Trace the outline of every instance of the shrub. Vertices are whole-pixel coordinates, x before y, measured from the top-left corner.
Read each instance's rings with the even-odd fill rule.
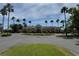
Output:
[[[11,36],[11,33],[2,33],[1,36],[4,37]]]

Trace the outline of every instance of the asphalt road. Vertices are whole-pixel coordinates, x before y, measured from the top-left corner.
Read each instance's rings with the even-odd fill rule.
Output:
[[[74,54],[79,56],[79,45],[75,45],[78,41],[78,39],[66,39],[68,40],[58,37],[55,36],[57,35],[45,36],[31,36],[19,34],[15,33],[17,34],[13,34],[12,36],[6,37],[0,37],[0,51],[3,51],[15,45],[24,43],[29,44],[31,43],[32,45],[32,43],[37,44],[35,43],[40,43],[45,44],[43,43],[49,44],[53,44],[57,45],[61,47],[63,47],[69,50],[74,53]]]

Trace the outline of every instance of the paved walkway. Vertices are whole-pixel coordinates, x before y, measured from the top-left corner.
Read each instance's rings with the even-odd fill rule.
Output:
[[[76,44],[78,40],[74,39],[66,39],[68,40],[58,37],[54,36],[56,35],[48,36],[30,36],[18,34],[13,34],[12,36],[8,37],[0,37],[0,51],[2,51],[9,48],[10,47],[11,47],[17,44],[26,43],[28,44],[33,43],[41,43],[54,44],[58,45],[67,49],[68,49],[74,53],[76,53],[74,54],[79,56],[79,46],[78,45],[74,45]]]

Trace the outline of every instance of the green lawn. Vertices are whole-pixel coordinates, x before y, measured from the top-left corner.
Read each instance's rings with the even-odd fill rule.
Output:
[[[72,57],[73,54],[66,50],[66,49],[58,47],[54,45],[46,44],[22,44],[24,45],[19,45],[11,48],[5,51],[0,53],[0,55],[6,55],[11,56],[9,55],[14,56],[67,56],[71,55]]]

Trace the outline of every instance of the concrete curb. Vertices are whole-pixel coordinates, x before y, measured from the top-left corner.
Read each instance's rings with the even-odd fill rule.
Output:
[[[70,52],[73,54],[75,55],[73,56],[79,56],[79,54],[78,54],[75,52],[71,50]]]

